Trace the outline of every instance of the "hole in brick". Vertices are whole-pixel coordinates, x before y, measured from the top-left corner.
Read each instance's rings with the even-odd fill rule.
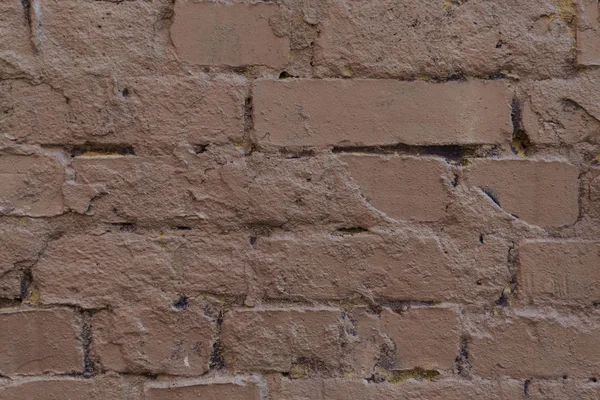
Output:
[[[283,148],[278,151],[286,158],[289,159],[295,159],[302,158],[313,157],[315,154],[314,150],[308,149],[293,150],[284,148]]]
[[[524,385],[523,392],[525,396],[525,397],[529,397],[529,388],[533,378],[529,378],[525,380]]]
[[[473,146],[444,145],[430,146],[420,146],[401,144],[381,146],[335,146],[331,149],[334,154],[341,153],[354,153],[377,154],[402,154],[418,156],[434,156],[441,157],[454,162],[460,163],[464,162],[465,158],[475,156],[477,152],[477,147]]]
[[[20,285],[20,300],[23,301],[29,297],[33,283],[33,274],[31,268],[28,268],[23,271],[21,280]]]
[[[172,304],[175,309],[182,310],[187,309],[189,305],[187,296],[183,295],[182,295]]]
[[[192,230],[192,228],[187,226],[178,226],[177,225],[176,230],[183,231],[188,231]]]
[[[589,382],[596,383],[598,382],[596,381],[598,381],[596,377],[591,377],[590,379],[589,377]]]
[[[518,98],[514,97],[511,103],[511,120],[513,128],[512,141],[511,145],[513,153],[518,155],[521,157],[525,157],[528,153],[532,146],[529,138],[524,129],[522,118],[522,109]]]
[[[481,286],[482,284],[482,280],[477,280],[476,283],[476,285]]]
[[[458,174],[454,174],[453,177],[453,179],[451,183],[453,187],[457,187],[459,181],[459,177]]]
[[[567,375],[563,375],[562,378],[563,380],[567,380],[568,378],[568,376]]]
[[[484,244],[484,235],[482,234],[480,234],[479,239],[480,244]]]
[[[131,155],[136,155],[133,146],[129,144],[119,144],[99,143],[87,142],[82,145],[76,145],[71,148],[71,157],[86,156],[103,156],[118,155],[122,156]]]
[[[496,44],[495,48],[497,49],[502,48],[502,47],[504,43],[502,40],[499,40]]]
[[[464,336],[461,336],[460,341],[460,346],[459,353],[455,359],[456,370],[458,375],[462,377],[466,377],[470,376],[470,372],[471,366],[469,358],[468,343],[468,337]]]
[[[336,234],[345,235],[352,235],[369,232],[370,231],[366,228],[362,227],[343,227],[345,228],[340,228],[336,230]]]
[[[250,242],[251,246],[254,246],[255,245],[257,241],[257,237],[255,236],[251,236],[249,239],[249,244]]]
[[[213,345],[209,362],[209,368],[212,370],[222,370],[225,366],[224,352],[224,348],[219,337],[213,344]],[[217,328],[218,334],[220,334],[222,322],[223,318],[222,313],[220,313],[217,322]]]
[[[209,144],[196,144],[194,145],[193,146],[193,150],[195,154],[201,154],[207,151]]]
[[[112,223],[111,225],[116,228],[119,232],[128,232],[132,233],[137,231],[137,227],[135,223],[125,222],[123,223]]]
[[[286,79],[291,77],[291,76],[288,72],[284,71],[282,71],[279,76],[279,79]]]
[[[129,95],[130,93],[128,88],[126,86],[122,91],[122,96],[126,98],[130,96]]]
[[[82,319],[82,323],[81,338],[83,350],[83,375],[85,378],[89,378],[95,375],[96,371],[96,367],[91,355],[92,351],[93,334],[93,330],[92,321],[93,315],[92,311],[85,310],[81,312]]]
[[[497,196],[492,189],[488,188],[481,188],[481,189],[485,195],[486,194],[498,207],[501,207],[500,203],[497,197]]]

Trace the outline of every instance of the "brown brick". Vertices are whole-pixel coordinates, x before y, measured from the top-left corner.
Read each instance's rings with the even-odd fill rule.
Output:
[[[203,310],[198,302],[192,301],[188,305],[186,299],[179,309],[167,307],[153,308],[134,307],[98,312],[93,316],[93,344],[94,352],[103,370],[131,373],[143,373],[193,376],[202,374],[208,371],[216,324],[203,314]]]
[[[469,345],[469,360],[473,367],[474,373],[482,377],[491,377],[506,376],[518,378],[556,378],[566,376],[570,378],[587,378],[597,376],[600,372],[600,352],[595,344],[600,338],[599,328],[573,325],[566,321],[561,321],[516,317],[511,319],[499,318],[489,324],[489,332],[486,336],[475,337]]]
[[[110,378],[82,379],[68,378],[58,379],[15,382],[6,386],[0,386],[0,400],[16,400],[24,399],[47,400],[121,400],[125,398],[118,379]]]
[[[392,371],[401,370],[411,370],[417,368],[425,370],[450,371],[454,366],[455,359],[459,352],[460,338],[458,315],[453,310],[437,308],[414,308],[407,311],[399,307],[395,313],[388,309],[383,310],[380,316],[364,313],[357,315],[356,320],[357,330],[360,341],[356,346],[359,358],[363,362],[362,369],[369,371],[376,366]],[[377,365],[369,361],[369,351],[376,356]]]
[[[261,80],[254,85],[255,128],[257,137],[261,144],[270,144],[278,146],[370,146],[398,144],[423,145],[497,143],[507,142],[511,136],[510,105],[512,95],[505,83],[498,81],[475,81],[438,84],[422,82],[403,82],[388,80],[291,80],[279,81]]]
[[[259,238],[254,247],[258,250],[257,267],[259,281],[269,298],[280,299],[340,300],[361,296],[378,299],[435,301],[467,296],[470,289],[466,287],[462,288],[451,270],[435,238],[409,238],[399,235],[379,235],[364,233],[351,236],[278,236]]]
[[[32,375],[50,373],[81,373],[83,369],[83,353],[79,337],[80,331],[80,321],[72,310],[36,310],[38,311],[6,312],[0,312],[0,346],[3,350],[0,360],[0,375]]]
[[[579,195],[578,168],[567,163],[523,160],[475,160],[467,170],[466,179],[468,185],[477,187],[486,193],[506,212],[529,223],[537,225],[560,226],[571,224],[577,220],[579,211],[578,199]]]
[[[364,380],[345,378],[336,379],[300,379],[296,380],[282,379],[275,388],[270,388],[271,400],[347,400],[350,395],[353,400],[387,399],[394,400],[419,400],[423,399],[436,400],[488,399],[493,400],[520,399],[523,392],[523,386],[521,382],[502,382],[480,381],[472,382],[451,380],[447,381],[421,381],[411,380],[395,383],[370,383]]]
[[[41,293],[41,302],[46,303],[74,304],[86,308],[98,308],[126,303],[149,302],[157,301],[165,295],[173,297],[180,293],[192,293],[205,292],[219,294],[244,295],[246,290],[245,267],[240,258],[232,259],[232,255],[240,251],[241,242],[248,246],[246,238],[239,236],[221,236],[222,242],[206,237],[190,235],[189,240],[176,236],[164,236],[154,239],[131,233],[106,233],[101,236],[86,235],[66,236],[50,243],[35,267],[34,274]]]
[[[146,400],[168,400],[172,399],[185,400],[193,400],[197,399],[210,400],[261,400],[259,388],[254,383],[245,382],[243,383],[209,383],[197,385],[163,387],[150,387],[146,388]]]
[[[57,215],[63,213],[63,200],[61,187],[64,180],[64,168],[58,160],[49,157],[0,154],[0,167],[2,179],[0,183],[0,215],[24,215],[36,217]]]
[[[327,1],[326,17],[322,21],[313,62],[317,75],[347,76],[398,77],[408,79],[447,76],[460,73],[470,76],[487,76],[496,74],[500,71],[538,78],[564,74],[571,68],[573,37],[572,27],[575,9],[571,0],[531,0],[524,2],[499,3],[493,0],[470,1],[448,0],[444,2],[437,0],[407,1],[383,0],[375,2],[368,0],[354,0],[350,2]]]
[[[596,0],[581,0],[577,2],[578,9],[577,26],[577,63],[583,65],[600,65],[600,6]]]
[[[172,58],[168,51],[168,32],[164,21],[168,16],[168,2],[162,0],[137,4],[130,2],[105,2],[69,0],[48,0],[32,5],[32,40],[44,57],[45,73],[50,76],[57,75],[68,77],[76,72],[85,71],[97,76],[139,75],[145,72],[160,69]]]
[[[270,371],[287,372],[292,369],[313,370],[335,370],[339,366],[341,354],[340,338],[339,313],[331,310],[308,309],[304,310],[236,310],[228,312],[225,316],[222,327],[222,336],[226,366],[236,371]]]
[[[567,399],[594,400],[600,398],[600,386],[592,382],[586,383],[579,381],[572,380],[550,381],[532,379],[527,387],[527,398],[537,400],[560,400]]]
[[[278,10],[279,6],[275,4],[236,4],[200,3],[187,0],[175,2],[175,13],[174,20],[171,30],[171,36],[179,54],[183,60],[193,64],[208,64],[237,66],[251,64],[267,65],[275,68],[284,66],[288,62],[290,45],[288,37],[277,37],[270,26],[269,20]]]
[[[124,301],[139,301],[157,296],[164,291],[173,293],[177,274],[172,268],[170,259],[166,251],[155,241],[146,240],[138,235],[125,233],[117,234],[107,233],[101,236],[83,235],[63,237],[50,243],[35,267],[34,273],[41,295],[41,302],[49,304],[72,304],[87,308],[99,308],[117,305]]]
[[[361,193],[372,206],[385,213],[392,218],[402,220],[413,220],[429,222],[444,219],[446,208],[450,202],[450,196],[444,182],[444,178],[448,179],[448,165],[441,160],[427,159],[369,156],[345,155],[340,158],[347,164],[351,177],[359,186]]]
[[[555,300],[569,300],[580,301],[590,304],[600,300],[600,271],[596,270],[600,262],[600,242],[587,242],[531,241],[523,243],[519,246],[519,292],[524,294],[527,298],[534,301]]]
[[[20,295],[20,282],[24,269],[29,267],[34,264],[37,258],[44,248],[49,232],[48,226],[45,221],[23,217],[16,219],[5,219],[0,222],[0,262],[0,298],[18,298]]]
[[[86,142],[132,145],[137,154],[162,152],[169,153],[173,148],[187,144],[210,143],[222,143],[231,140],[240,140],[243,134],[243,109],[247,86],[242,78],[231,79],[199,73],[184,76],[163,74],[159,78],[151,76],[129,76],[112,79],[76,75],[54,83],[55,87],[29,84],[25,81],[16,81],[0,85],[6,91],[5,98],[0,100],[0,106],[8,109],[6,117],[0,122],[0,126],[14,138],[34,144],[59,145],[80,145]]]
[[[313,157],[298,159],[286,159],[256,152],[250,157],[243,157],[235,150],[228,148],[221,150],[211,145],[205,153],[198,156],[191,154],[184,160],[177,160],[170,157],[75,157],[72,164],[77,174],[76,183],[103,185],[109,193],[94,200],[90,211],[99,220],[115,222],[132,221],[186,225],[194,221],[203,221],[225,227],[229,230],[238,230],[240,225],[266,225],[271,228],[293,223],[310,224],[329,222],[353,226],[370,225],[375,218],[382,219],[365,205],[358,191],[348,185],[343,164],[326,157]],[[227,158],[230,162],[223,163]]]
[[[32,54],[32,45],[29,39],[28,25],[24,13],[23,6],[19,0],[5,0],[0,5],[0,31],[4,33],[0,38],[0,49],[2,49],[2,57],[6,62],[0,68],[0,76],[6,77],[18,72],[11,68],[6,68],[10,65],[10,61],[16,61],[23,56]]]

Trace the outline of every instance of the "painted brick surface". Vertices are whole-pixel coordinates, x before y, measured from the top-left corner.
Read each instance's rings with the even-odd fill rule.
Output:
[[[600,14],[597,0],[93,0],[3,0],[0,5],[0,399],[216,400],[441,399],[595,399],[600,397],[599,309],[600,223]]]

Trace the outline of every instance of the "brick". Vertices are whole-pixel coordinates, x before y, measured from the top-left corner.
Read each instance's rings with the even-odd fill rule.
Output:
[[[576,382],[572,380],[554,381],[546,381],[534,379],[530,381],[527,389],[528,397],[535,400],[554,400],[571,399],[592,400],[597,399],[600,395],[600,387],[596,384],[590,382],[588,383]]]
[[[359,226],[373,224],[374,218],[381,219],[369,210],[356,190],[348,186],[343,166],[338,162],[325,157],[314,157],[298,159],[285,159],[267,154],[253,153],[252,157],[243,157],[236,149],[217,150],[215,146],[209,146],[207,152],[200,155],[186,154],[184,160],[178,160],[168,157],[75,157],[72,164],[77,174],[76,184],[104,185],[109,193],[94,200],[90,211],[98,220],[116,222],[138,221],[151,223],[159,221],[173,225],[185,225],[199,221],[211,223],[228,230],[239,229],[240,225],[267,225],[269,229],[291,223],[310,224],[326,222]],[[223,163],[226,158],[231,161]]]
[[[402,220],[412,220],[428,222],[442,220],[445,216],[447,207],[450,202],[449,192],[444,183],[444,178],[448,179],[449,170],[447,164],[441,160],[409,158],[345,155],[340,157],[347,165],[351,177],[358,185],[362,194],[371,205],[395,219]],[[373,180],[374,175],[379,178]]]
[[[564,377],[586,379],[600,374],[600,353],[594,345],[598,340],[600,333],[597,327],[585,327],[553,320],[537,319],[529,319],[525,317],[515,317],[510,319],[498,318],[488,324],[489,335],[475,337],[469,345],[469,360],[475,374],[485,378],[504,376],[519,378],[555,378]]]
[[[0,101],[0,107],[7,107],[7,115],[0,124],[12,137],[33,144],[56,145],[80,145],[87,142],[132,145],[137,154],[162,152],[169,153],[172,149],[185,144],[214,143],[224,143],[230,140],[239,141],[243,135],[243,109],[247,88],[245,80],[241,78],[227,79],[222,76],[214,76],[198,73],[184,76],[164,74],[159,77],[147,76],[128,76],[111,79],[77,75],[53,82],[54,88],[44,84],[33,85],[23,81],[11,81],[2,84],[6,94]]]
[[[600,278],[596,266],[600,265],[600,242],[580,242],[572,241],[568,242],[552,241],[531,241],[523,243],[519,246],[519,290],[529,301],[562,300],[580,301],[590,304],[600,300]]]
[[[270,17],[277,13],[280,5],[272,4],[236,4],[200,3],[187,0],[175,2],[175,13],[171,33],[172,40],[181,58],[187,62],[194,64],[239,66],[251,64],[266,65],[276,68],[284,66],[288,62],[290,45],[288,37],[277,37],[270,25]]]
[[[193,376],[202,374],[208,371],[216,327],[216,323],[203,315],[203,310],[198,302],[193,301],[181,309],[175,309],[170,307],[150,308],[137,307],[117,309],[112,311],[100,311],[93,316],[93,350],[103,369],[125,373],[142,373]]]
[[[63,378],[61,379],[55,379],[28,381],[18,381],[12,384],[5,386],[0,386],[0,400],[30,399],[43,400],[86,400],[90,399],[97,400],[120,400],[124,398],[123,390],[118,379],[110,378],[97,378],[92,380],[86,379]]]
[[[237,236],[221,236],[222,242],[206,237],[190,235],[189,241],[178,236],[164,236],[154,239],[131,233],[106,233],[100,236],[87,235],[65,236],[50,243],[35,267],[34,274],[41,293],[41,302],[51,304],[72,304],[87,308],[98,308],[135,303],[151,304],[166,295],[174,297],[180,293],[195,293],[202,292],[243,296],[246,290],[245,266],[239,259],[230,258],[239,251],[240,241],[248,246],[247,239]]]
[[[29,29],[22,4],[19,0],[5,0],[0,5],[0,32],[3,32],[0,36],[0,46],[2,58],[6,60],[5,57],[18,59],[19,58],[33,53],[31,44],[29,40]],[[0,68],[0,76],[4,76],[5,73],[11,73],[10,69],[3,69],[7,66],[3,64]]]
[[[22,275],[24,269],[34,264],[40,254],[43,250],[49,235],[49,229],[47,223],[40,220],[23,217],[18,219],[8,219],[0,221],[0,263],[0,298],[18,298],[20,295],[20,282]]]
[[[523,391],[522,383],[513,383],[483,381],[471,382],[451,380],[445,381],[422,381],[410,380],[394,383],[370,383],[365,380],[360,380],[349,378],[337,378],[335,379],[282,379],[275,388],[270,388],[271,400],[345,400],[351,392],[352,399],[359,400],[384,399],[397,400],[419,400],[423,399],[438,400],[488,399],[493,400],[520,399]]]
[[[572,27],[576,13],[571,1],[537,0],[522,2],[499,3],[493,0],[485,0],[474,2],[427,0],[418,2],[410,1],[383,0],[376,3],[368,0],[357,0],[350,2],[327,1],[327,15],[322,21],[313,62],[317,74],[323,76],[341,76],[400,77],[406,79],[425,77],[446,77],[456,73],[470,76],[490,76],[500,71],[540,78],[564,74],[569,70],[574,40]]]
[[[363,234],[349,236],[276,236],[260,238],[255,245],[257,252],[257,273],[260,285],[264,287],[267,297],[272,299],[339,300],[362,296],[376,299],[437,301],[468,296],[471,284],[461,288],[435,238],[404,237],[400,235]]]
[[[577,220],[579,211],[578,199],[579,195],[578,168],[567,163],[523,160],[475,160],[466,172],[466,181],[468,185],[480,188],[495,200],[504,211],[531,224],[546,226],[561,226],[572,224]]]
[[[158,387],[151,387],[146,389],[146,400],[167,400],[176,398],[182,400],[194,400],[200,398],[204,400],[261,400],[259,388],[253,383],[243,382],[245,383],[210,383],[198,385],[182,386],[175,386],[162,388]]]
[[[577,2],[578,11],[577,24],[577,63],[583,65],[600,65],[600,7],[597,1],[591,0],[582,0]]]
[[[0,360],[0,374],[9,376],[16,375],[36,375],[48,373],[62,374],[83,372],[83,353],[79,337],[80,329],[80,322],[72,310],[49,309],[45,310],[14,312],[0,312],[0,346],[3,350]]]
[[[65,178],[64,168],[58,160],[49,157],[0,154],[0,167],[2,179],[0,186],[0,215],[21,215],[37,217],[60,215],[63,211],[62,184]]]
[[[291,80],[279,81],[261,80],[255,83],[253,93],[254,99],[256,136],[261,144],[281,146],[370,146],[398,144],[425,145],[499,143],[507,142],[512,130],[510,122],[510,104],[512,95],[505,83],[498,81],[476,81],[435,84],[423,82],[403,82],[387,80],[358,80]]]
[[[390,371],[419,369],[428,370],[434,370],[440,372],[452,370],[459,351],[460,335],[458,316],[453,310],[433,308],[414,308],[407,311],[399,309],[397,313],[385,308],[379,317],[371,314],[360,313],[355,316],[359,341],[356,345],[356,350],[359,362],[364,370],[370,371],[377,366]]]
[[[236,371],[269,371],[288,372],[293,368],[313,370],[335,370],[339,366],[341,355],[339,316],[337,312],[329,310],[234,310],[225,314],[222,329],[222,342],[224,347],[225,365]]]
[[[43,56],[46,75],[68,77],[74,72],[85,71],[97,76],[140,75],[147,71],[164,70],[169,61],[173,60],[168,51],[168,31],[165,25],[169,10],[170,2],[162,0],[137,4],[133,2],[106,2],[71,0],[49,0],[38,3],[32,16],[32,36],[37,49]]]
[[[173,293],[177,274],[172,268],[169,256],[159,243],[147,240],[137,235],[125,233],[117,234],[107,233],[101,236],[85,235],[65,236],[50,243],[34,268],[34,275],[41,294],[41,302],[48,304],[71,304],[86,308],[99,308],[118,305],[127,301],[139,301],[157,296],[164,291]]]

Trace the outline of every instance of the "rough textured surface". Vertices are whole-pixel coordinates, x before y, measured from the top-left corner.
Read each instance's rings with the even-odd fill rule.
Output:
[[[83,400],[188,400],[323,400],[600,399],[600,312],[600,5],[594,0],[5,0],[0,2],[0,399]]]
[[[438,84],[419,82],[401,82],[390,80],[294,80],[282,82],[269,80],[260,80],[255,85],[255,126],[258,143],[281,146],[368,146],[401,144],[420,145],[502,143],[508,141],[510,136],[510,104],[512,95],[506,83],[500,81],[486,82],[475,81]]]

